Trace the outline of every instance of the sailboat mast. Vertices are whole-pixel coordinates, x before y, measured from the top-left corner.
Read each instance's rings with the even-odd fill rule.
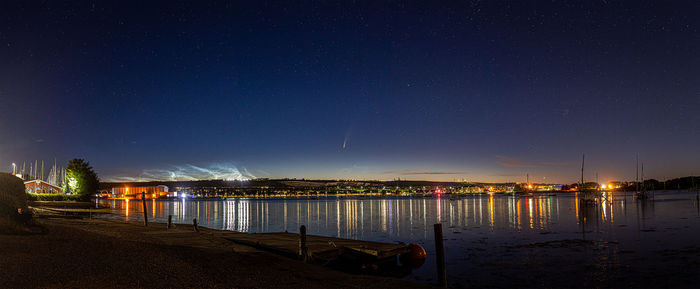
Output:
[[[636,174],[635,179],[636,191],[639,191],[639,158],[637,153],[636,160]]]
[[[643,192],[645,190],[644,179],[644,168],[643,163],[642,161],[641,168],[641,176],[642,188]]]
[[[582,155],[582,159],[581,176],[581,185],[583,188],[584,180],[584,172],[585,158],[585,154]]]

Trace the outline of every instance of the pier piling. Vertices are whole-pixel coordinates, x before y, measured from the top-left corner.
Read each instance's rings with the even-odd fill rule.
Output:
[[[439,223],[434,225],[434,234],[436,251],[438,280],[439,280],[439,286],[446,288],[447,286],[447,279],[445,267],[445,261],[443,241],[442,225]]]
[[[193,227],[195,231],[195,232],[199,232],[197,221],[197,220],[195,217],[193,220]]]
[[[148,221],[147,208],[146,203],[145,192],[142,192],[141,195],[143,212],[144,224],[144,226],[148,227]]]
[[[300,227],[299,248],[299,255],[301,260],[305,262],[309,261],[308,260],[308,249],[306,243],[306,228],[304,224]]]
[[[168,215],[168,218],[167,229],[170,229],[172,225],[172,215]]]

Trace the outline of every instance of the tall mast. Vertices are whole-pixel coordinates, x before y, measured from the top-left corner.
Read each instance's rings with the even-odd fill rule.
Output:
[[[642,188],[643,192],[645,190],[644,181],[644,168],[643,163],[642,161],[641,168],[641,174]]]
[[[635,176],[636,191],[639,191],[639,158],[637,153],[636,160],[636,178]]]
[[[582,155],[582,159],[581,176],[581,187],[583,187],[584,183],[584,170],[585,158],[585,154]]]

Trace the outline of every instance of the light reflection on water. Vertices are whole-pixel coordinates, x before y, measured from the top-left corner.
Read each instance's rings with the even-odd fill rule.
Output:
[[[157,222],[166,222],[169,214],[173,216],[173,222],[191,224],[196,217],[200,226],[244,232],[298,232],[299,225],[306,225],[309,234],[388,242],[420,243],[428,251],[429,257],[425,265],[407,278],[425,281],[435,277],[434,261],[433,224],[442,222],[447,253],[448,276],[454,286],[484,286],[481,281],[465,277],[467,272],[496,277],[509,272],[509,281],[492,281],[486,285],[510,286],[514,280],[529,278],[520,266],[532,270],[532,265],[540,265],[540,270],[558,270],[566,275],[566,270],[558,267],[572,263],[597,266],[602,262],[606,264],[603,274],[619,274],[622,267],[635,265],[625,264],[625,258],[619,251],[650,252],[658,248],[659,242],[668,247],[686,247],[694,243],[688,240],[700,240],[700,212],[695,201],[695,193],[679,192],[658,192],[653,201],[635,200],[632,193],[599,193],[593,205],[579,206],[580,195],[572,193],[543,194],[532,197],[481,194],[455,197],[424,198],[420,197],[358,198],[280,199],[177,200],[148,201],[149,216]],[[101,200],[113,207],[114,217],[129,220],[141,220],[142,208],[139,200]],[[579,286],[594,286],[607,283],[588,283],[584,279]],[[585,240],[578,245],[569,244],[572,240]],[[553,248],[546,242],[561,242]],[[553,256],[543,257],[541,251],[546,251]],[[492,268],[483,264],[501,264]],[[554,281],[543,285],[561,285]],[[572,273],[582,268],[571,267]]]

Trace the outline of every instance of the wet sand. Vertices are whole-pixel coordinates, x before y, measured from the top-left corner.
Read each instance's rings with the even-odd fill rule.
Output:
[[[165,224],[150,224],[146,229],[141,223],[104,220],[70,219],[51,218],[38,220],[48,233],[29,235],[0,235],[0,288],[216,288],[429,288],[429,285],[398,279],[348,274],[279,256],[225,240],[223,236],[229,232],[200,228],[200,233],[194,232],[191,226],[179,225],[176,229],[166,230]]]

